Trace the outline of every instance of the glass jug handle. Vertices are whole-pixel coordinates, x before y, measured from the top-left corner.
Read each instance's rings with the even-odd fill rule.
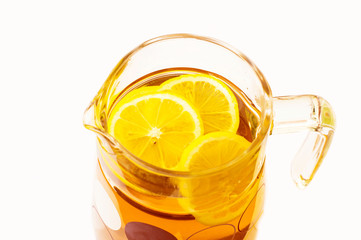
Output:
[[[298,131],[309,130],[306,138],[293,160],[291,164],[291,175],[298,187],[303,188],[307,186],[310,183],[323,160],[328,150],[334,134],[336,123],[335,115],[329,103],[321,97],[313,95],[303,95],[299,96],[290,96],[274,97],[273,100],[273,126],[271,134],[285,133],[300,132]]]

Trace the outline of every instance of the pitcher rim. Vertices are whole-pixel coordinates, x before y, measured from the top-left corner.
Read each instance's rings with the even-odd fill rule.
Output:
[[[102,134],[120,149],[126,152],[133,162],[140,167],[147,169],[149,171],[160,175],[172,177],[199,177],[222,171],[235,164],[241,159],[253,154],[257,150],[268,135],[272,127],[272,113],[273,115],[272,92],[268,83],[262,73],[252,61],[240,51],[227,43],[214,38],[208,37],[187,33],[173,33],[159,36],[148,40],[142,43],[126,54],[119,62],[111,72],[106,80],[86,111],[90,109],[92,105],[97,104],[99,98],[102,98],[103,94],[107,95],[106,87],[112,84],[116,79],[117,72],[126,67],[127,62],[139,51],[148,46],[155,43],[167,40],[176,39],[194,39],[208,42],[219,46],[231,52],[245,61],[252,68],[261,84],[265,99],[266,100],[261,107],[260,127],[257,136],[252,142],[249,148],[246,149],[243,153],[233,160],[224,165],[209,169],[193,172],[180,171],[162,168],[151,164],[134,155],[119,142],[104,130],[99,128],[99,126],[95,127],[85,123],[84,119],[84,125],[91,130]]]

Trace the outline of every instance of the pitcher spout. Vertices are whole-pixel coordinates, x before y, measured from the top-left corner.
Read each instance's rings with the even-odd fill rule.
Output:
[[[96,133],[104,137],[108,138],[104,128],[103,127],[101,123],[101,119],[98,115],[97,117],[96,108],[96,103],[94,100],[87,108],[84,113],[83,118],[83,124],[85,128]]]

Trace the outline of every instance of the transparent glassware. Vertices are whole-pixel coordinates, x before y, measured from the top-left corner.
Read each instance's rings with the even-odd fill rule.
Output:
[[[98,155],[97,170],[95,181],[93,215],[95,229],[98,240],[109,239],[125,240],[142,239],[230,239],[256,239],[257,222],[263,211],[264,192],[265,186],[264,173],[265,149],[269,135],[302,131],[309,132],[304,142],[291,165],[293,181],[300,187],[306,187],[313,178],[329,148],[335,128],[335,116],[329,103],[321,97],[312,95],[273,97],[268,83],[258,68],[241,52],[225,43],[214,39],[187,34],[173,34],[155,38],[145,42],[126,55],[117,65],[84,113],[84,124],[86,128],[96,133]],[[217,74],[230,81],[229,86],[234,92],[242,92],[252,104],[258,113],[258,118],[249,116],[254,138],[250,147],[243,153],[227,165],[195,173],[167,170],[151,165],[135,156],[125,148],[107,132],[107,119],[114,103],[140,85],[136,81],[164,69],[199,69]],[[209,223],[205,218],[228,206],[235,213],[231,220]],[[200,212],[188,212],[180,206],[179,201],[203,201],[205,206],[210,206]],[[187,196],[179,190],[182,184],[189,186],[197,185],[203,188],[198,195]],[[246,176],[240,172],[242,159],[247,159],[251,167]],[[214,199],[219,192],[228,197],[211,205],[210,199]]]

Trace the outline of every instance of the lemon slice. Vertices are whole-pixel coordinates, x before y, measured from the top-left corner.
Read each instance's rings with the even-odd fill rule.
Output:
[[[159,167],[169,169],[177,165],[183,151],[188,144],[198,137],[203,134],[203,126],[198,112],[185,99],[170,92],[157,93],[157,88],[144,88],[134,92],[117,103],[110,114],[108,121],[108,131],[114,137],[126,148],[136,156],[149,163]]]
[[[232,168],[228,171],[222,171],[218,174],[213,174],[205,178],[196,178],[184,179],[179,182],[179,187],[180,191],[183,196],[179,201],[184,210],[190,213],[200,222],[207,225],[221,224],[229,221],[240,215],[245,209],[250,199],[250,194],[245,191],[252,181],[254,173],[254,167],[252,164],[252,159],[243,158],[238,160],[236,167]],[[177,167],[180,170],[192,172],[200,171],[225,165],[238,158],[252,144],[241,136],[233,133],[225,132],[213,132],[200,137],[191,143],[184,151]]]
[[[180,162],[179,163],[179,167],[185,170],[194,172],[203,170],[210,169],[221,166],[235,159],[243,153],[251,144],[251,143],[241,136],[233,133],[225,132],[213,132],[200,137],[194,141],[185,149]]]
[[[161,90],[171,90],[181,95],[195,106],[199,110],[204,126],[204,132],[207,133],[217,131],[223,131],[236,132],[239,124],[239,117],[237,100],[231,90],[219,79],[210,75],[204,74],[188,74],[186,75],[182,75],[178,77],[170,79],[161,84]]]

